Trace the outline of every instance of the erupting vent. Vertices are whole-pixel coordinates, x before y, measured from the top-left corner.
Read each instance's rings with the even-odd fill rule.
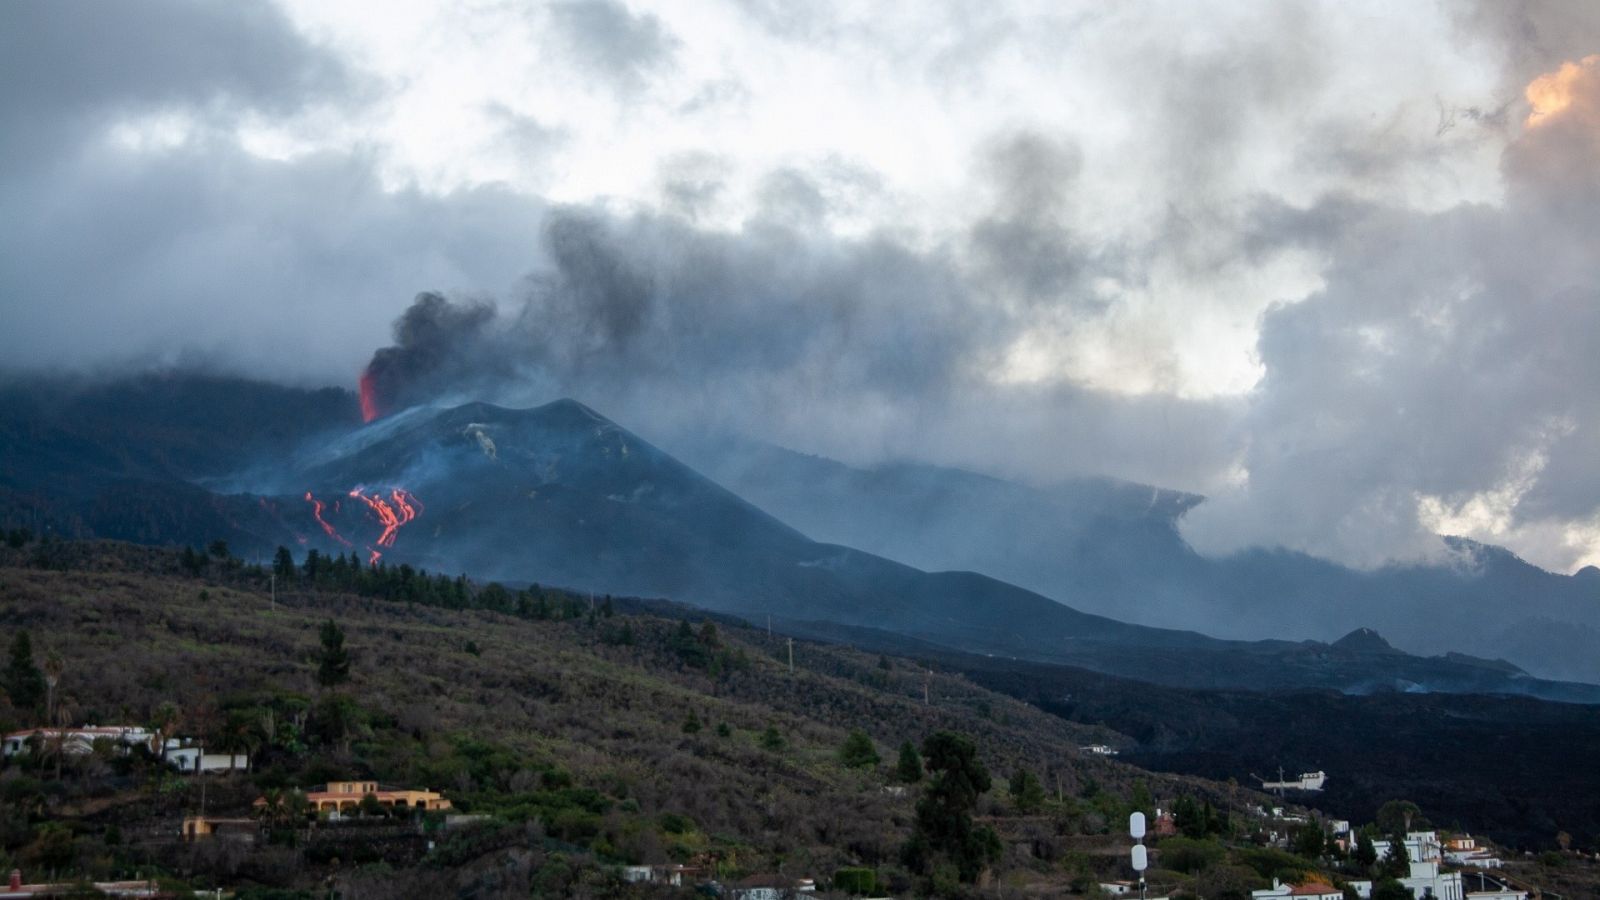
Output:
[[[370,423],[381,414],[378,403],[373,375],[369,369],[362,372],[358,382],[359,396],[363,422]]]

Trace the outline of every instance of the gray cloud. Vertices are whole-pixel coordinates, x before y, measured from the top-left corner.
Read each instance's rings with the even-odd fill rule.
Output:
[[[439,196],[385,189],[377,176],[378,159],[368,154],[313,154],[280,163],[245,153],[233,133],[233,121],[252,110],[288,115],[312,105],[350,103],[366,86],[325,51],[308,44],[273,7],[163,1],[139,6],[17,3],[0,6],[0,141],[9,151],[0,157],[0,299],[8,326],[0,332],[0,353],[9,368],[53,368],[199,361],[220,368],[304,381],[348,383],[373,345],[382,342],[398,301],[425,285],[460,290],[511,285],[527,270],[540,205],[492,187]],[[182,113],[189,129],[174,146],[150,151],[126,150],[107,139],[111,128],[132,116],[155,112]]]
[[[1104,304],[1082,290],[1080,282],[1088,263],[1085,252],[1072,232],[1070,202],[1082,165],[1077,147],[1035,132],[1022,132],[994,141],[987,152],[988,179],[994,186],[994,208],[972,226],[971,248],[985,279],[1022,303],[1059,305],[1098,312]]]
[[[550,12],[567,48],[576,59],[596,75],[609,79],[620,88],[630,91],[639,89],[657,69],[670,65],[679,42],[656,16],[649,14],[636,15],[616,0],[572,0],[551,5]]]
[[[264,4],[222,5],[185,0],[160,0],[137,4],[52,3],[47,0],[20,0],[0,5],[0,149],[16,166],[19,153],[29,157],[47,153],[69,138],[102,126],[108,115],[182,107],[198,109],[211,116],[234,115],[251,108],[284,114],[317,97],[340,96],[355,85],[356,79],[335,56],[304,41],[277,8]]]
[[[1419,498],[1437,498],[1450,513],[1477,499],[1481,519],[1509,533],[1549,518],[1582,520],[1600,515],[1600,480],[1594,475],[1600,404],[1591,387],[1600,382],[1600,259],[1594,255],[1593,237],[1600,229],[1600,67],[1591,68],[1570,108],[1516,139],[1501,161],[1509,195],[1504,207],[1464,206],[1429,215],[1333,201],[1288,220],[1274,213],[1275,228],[1324,242],[1332,260],[1323,290],[1299,304],[1276,308],[1265,317],[1259,350],[1268,373],[1253,398],[1246,423],[1249,489],[1203,506],[1192,518],[1188,534],[1211,547],[1273,540],[1368,563],[1433,551]]]

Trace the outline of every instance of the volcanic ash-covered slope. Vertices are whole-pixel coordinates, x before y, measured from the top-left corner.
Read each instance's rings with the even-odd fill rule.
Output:
[[[395,533],[392,546],[378,546],[385,559],[518,581],[538,581],[616,593],[659,594],[737,613],[865,624],[1022,652],[1044,638],[1060,640],[1087,638],[1187,643],[1199,637],[1142,629],[1079,613],[1030,592],[971,573],[928,573],[843,547],[816,543],[580,403],[565,400],[521,411],[477,403],[380,424],[349,442],[344,452],[307,468],[297,478],[323,504],[329,525],[353,546],[371,542],[374,513],[350,493],[355,488],[372,497],[402,489],[421,511]],[[303,528],[329,550],[344,551],[336,538]]]

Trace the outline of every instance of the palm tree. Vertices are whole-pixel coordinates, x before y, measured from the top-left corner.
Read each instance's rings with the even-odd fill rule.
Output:
[[[298,790],[285,788],[275,788],[265,791],[262,798],[265,802],[256,808],[256,816],[272,828],[292,827],[305,817],[307,806],[305,795]]]
[[[46,701],[46,721],[51,722],[55,718],[54,701],[55,691],[65,667],[65,663],[59,652],[52,650],[47,654],[43,669],[47,688]]]

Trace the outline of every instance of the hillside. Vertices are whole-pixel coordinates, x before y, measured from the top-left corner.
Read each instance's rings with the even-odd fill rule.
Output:
[[[777,868],[826,876],[847,865],[871,866],[893,875],[911,817],[912,797],[886,793],[896,747],[942,729],[970,735],[998,783],[1024,766],[1065,797],[1047,819],[1015,818],[998,787],[982,804],[1009,842],[1002,870],[1022,882],[1061,883],[1099,866],[1112,875],[1117,856],[1096,854],[1136,789],[1162,805],[1183,794],[1228,808],[1250,796],[1194,779],[1151,775],[1075,748],[1117,738],[1105,729],[1073,724],[919,664],[835,646],[797,641],[791,674],[784,640],[720,619],[711,639],[698,616],[685,643],[680,609],[663,603],[602,598],[591,617],[586,598],[544,591],[512,613],[454,610],[318,590],[280,590],[273,606],[256,573],[236,561],[208,560],[191,576],[176,552],[109,544],[59,544],[46,551],[54,570],[18,566],[23,554],[0,550],[0,634],[29,631],[38,647],[62,656],[61,701],[74,721],[149,723],[173,703],[182,731],[228,737],[272,720],[271,737],[255,737],[256,771],[213,781],[208,801],[211,814],[244,815],[259,789],[357,777],[443,789],[460,811],[490,814],[542,833],[523,877],[551,877],[552,847],[564,847],[573,872],[601,863],[715,860],[726,878]],[[44,784],[32,820],[68,824],[74,841],[51,859],[102,876],[155,864],[201,883],[306,886],[328,876],[382,882],[381,876],[276,847],[240,857],[214,858],[155,840],[201,802],[194,785],[179,778],[103,765],[54,789]],[[319,626],[330,618],[344,628],[354,659],[347,688],[320,691],[313,680]],[[17,820],[21,802],[7,814],[4,854],[38,865],[38,828]],[[886,761],[866,770],[845,768],[836,755],[853,728],[865,729]],[[0,777],[13,799],[32,797],[31,778],[13,766]],[[473,867],[421,871],[424,878],[472,878]],[[0,707],[0,718],[20,726],[21,711]]]

